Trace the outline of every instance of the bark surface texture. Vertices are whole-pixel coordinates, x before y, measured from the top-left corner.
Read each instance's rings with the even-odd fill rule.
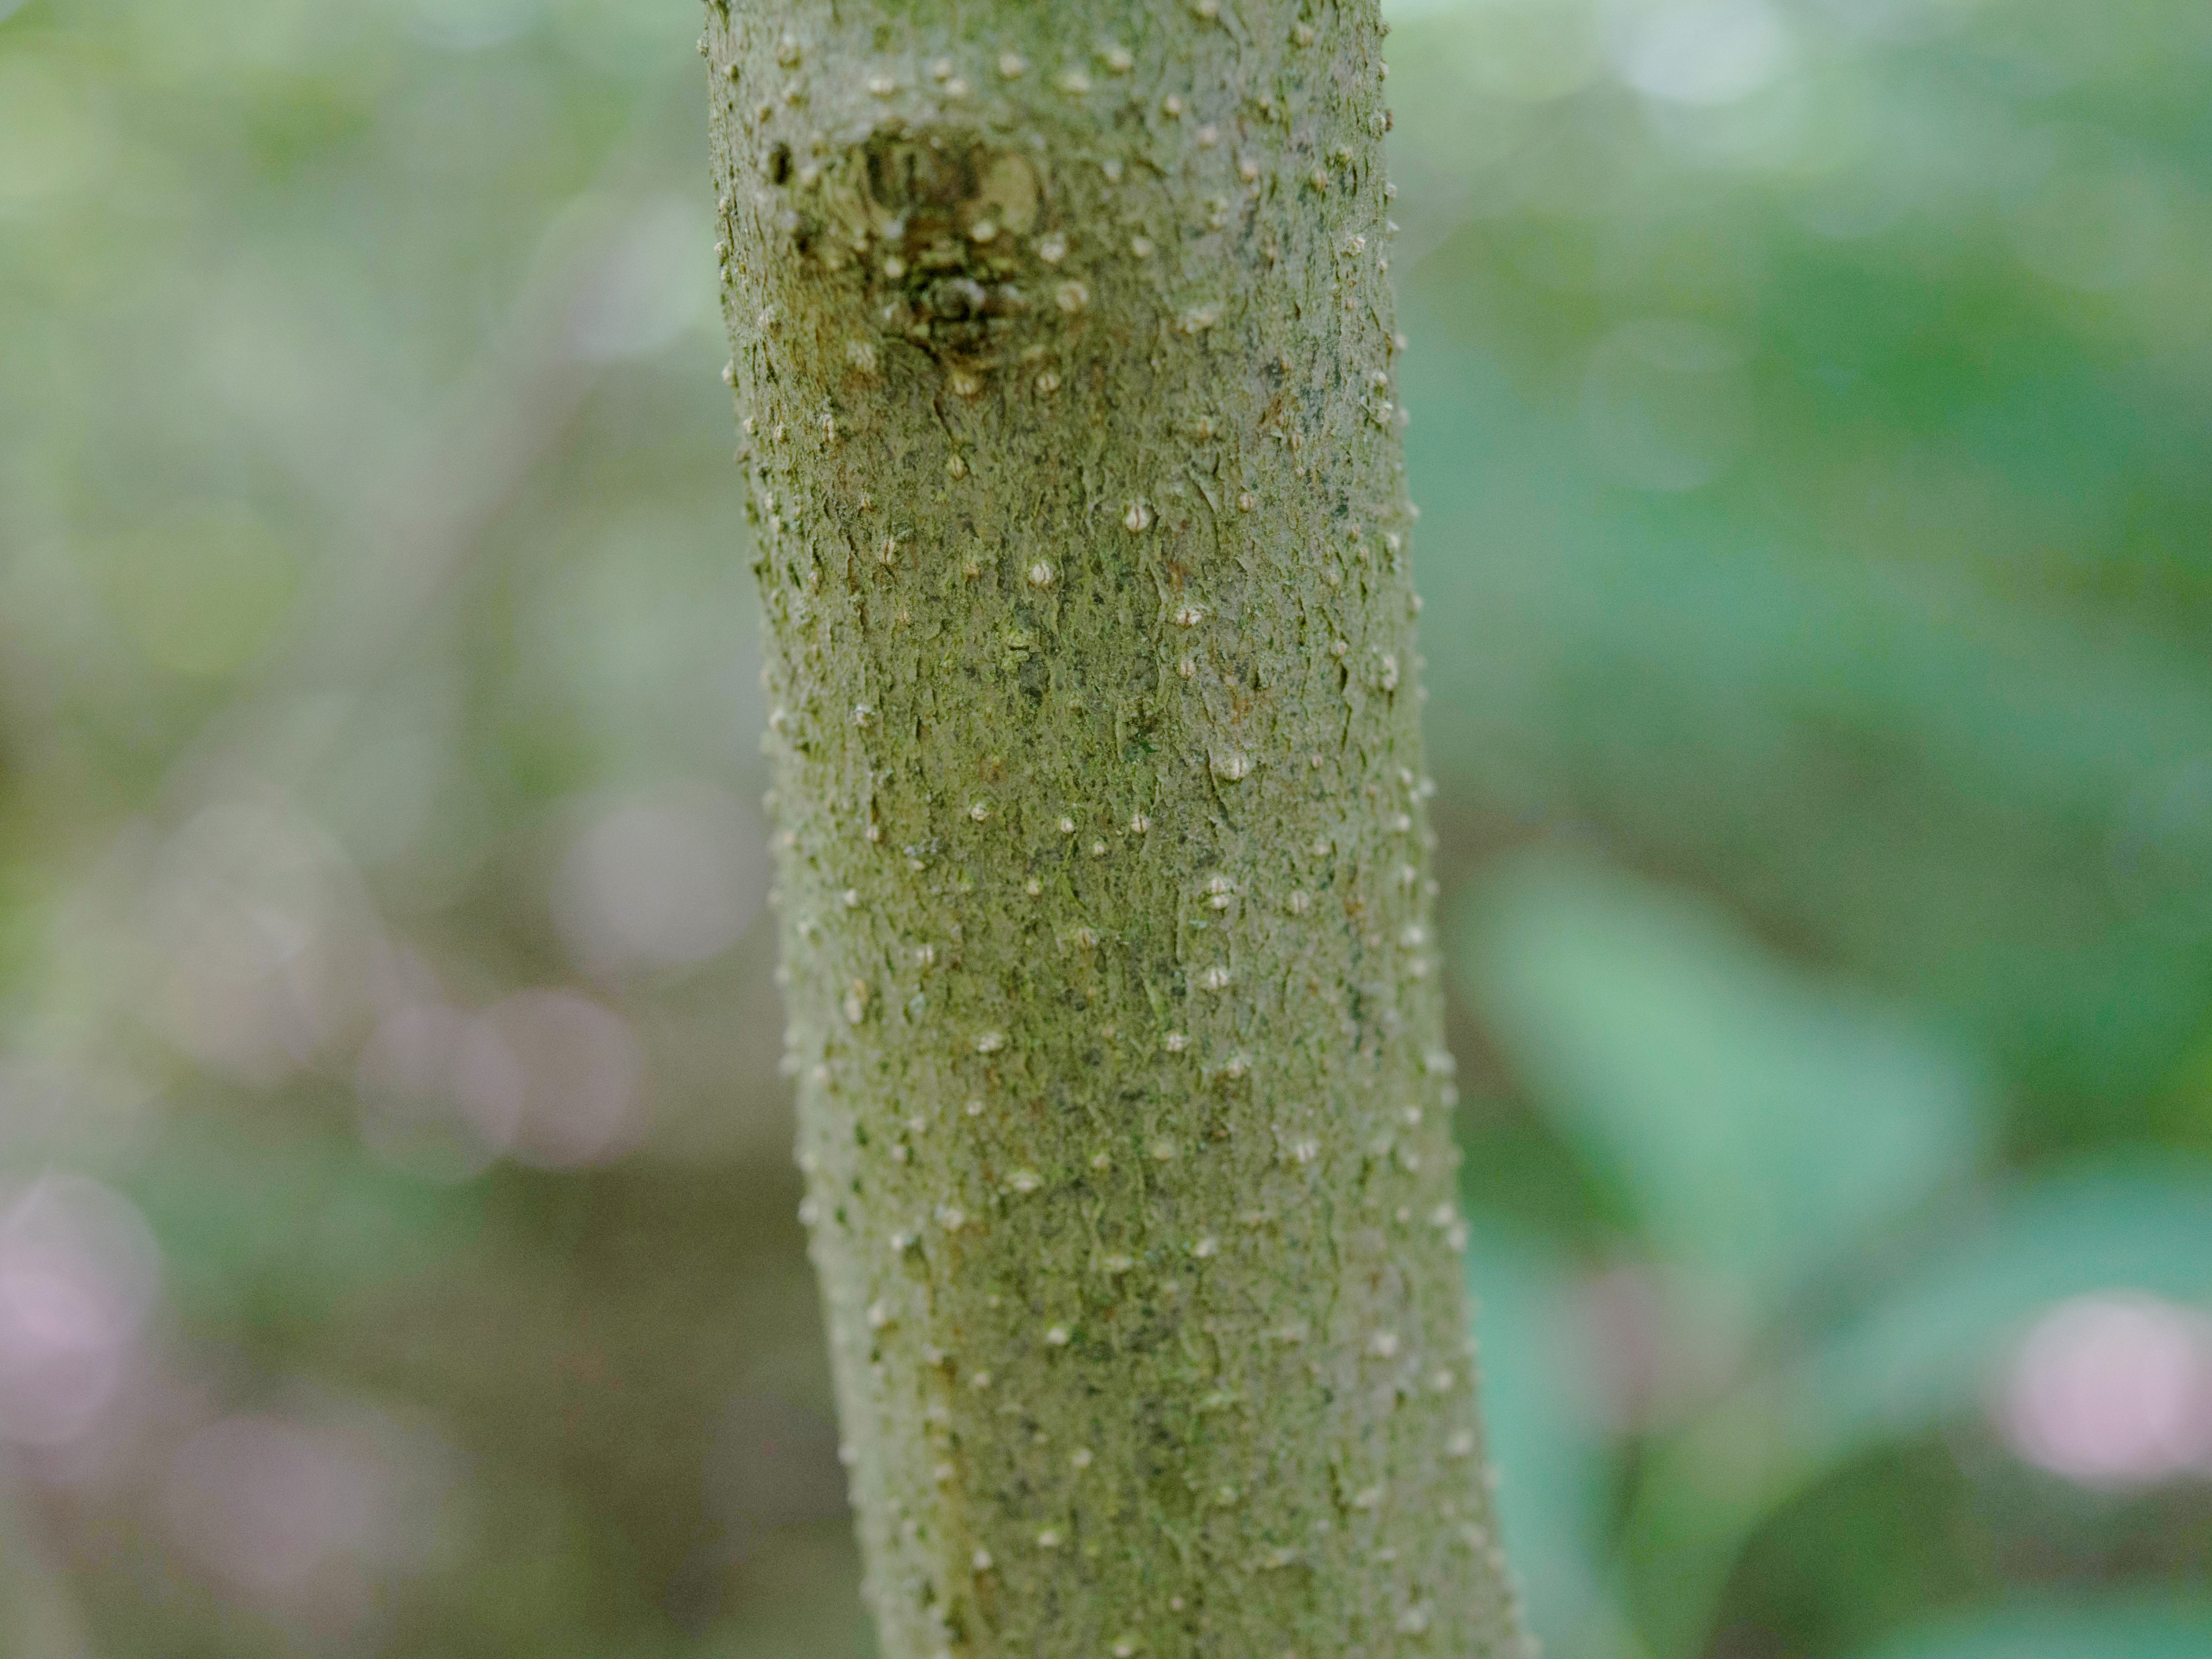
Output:
[[[1380,18],[1374,0],[732,0],[708,14],[726,313],[767,630],[781,924],[812,1253],[822,1277],[869,1591],[888,1659],[958,1656],[1504,1656],[1522,1649],[1483,1473],[1432,922],[1390,289]]]

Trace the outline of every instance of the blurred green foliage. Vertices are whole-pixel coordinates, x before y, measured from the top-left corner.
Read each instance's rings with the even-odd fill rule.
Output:
[[[2204,1651],[2204,1632],[2212,1623],[2212,1609],[2201,1601],[2108,1598],[2069,1604],[2027,1605],[1996,1614],[1948,1620],[1928,1631],[1881,1647],[1874,1659],[2192,1659]]]
[[[757,659],[713,293],[702,91],[689,15],[638,0],[0,0],[0,1650],[36,1658],[474,1654],[724,1659],[867,1652],[796,1197],[760,884]],[[1510,1548],[1552,1650],[1577,1659],[2019,1659],[2212,1652],[2212,1611],[2167,1593],[2212,1569],[2212,8],[2169,0],[1397,0],[1389,88],[1414,490],[1479,1322]]]

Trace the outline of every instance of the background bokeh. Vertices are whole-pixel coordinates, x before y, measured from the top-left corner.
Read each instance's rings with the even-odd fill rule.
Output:
[[[0,1653],[27,1659],[732,1659],[867,1654],[794,1174],[764,900],[757,639],[717,322],[695,15],[635,0],[0,0]],[[1401,0],[1390,46],[1405,359],[1475,1287],[1511,1547],[1551,1651],[1573,1659],[2202,1659],[2212,1648],[2212,6],[2172,0]]]

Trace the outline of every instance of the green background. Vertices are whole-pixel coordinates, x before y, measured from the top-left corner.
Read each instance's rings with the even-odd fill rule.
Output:
[[[696,17],[636,0],[0,0],[0,1650],[29,1659],[257,1659],[270,1655],[707,1659],[867,1654],[790,1149],[761,843],[758,660],[714,282]],[[2212,1652],[2212,7],[2170,0],[1413,0],[1389,8],[1404,372],[1475,1288],[1510,1547],[1550,1651],[1574,1659],[2156,1659]]]

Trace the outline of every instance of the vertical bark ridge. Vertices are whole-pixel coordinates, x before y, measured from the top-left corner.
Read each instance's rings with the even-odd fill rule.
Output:
[[[1395,376],[1379,15],[1373,1],[732,0],[708,14],[725,295],[766,627],[783,951],[812,1255],[822,1276],[867,1583],[888,1656],[1505,1656],[1523,1649],[1483,1474],[1437,968]]]

